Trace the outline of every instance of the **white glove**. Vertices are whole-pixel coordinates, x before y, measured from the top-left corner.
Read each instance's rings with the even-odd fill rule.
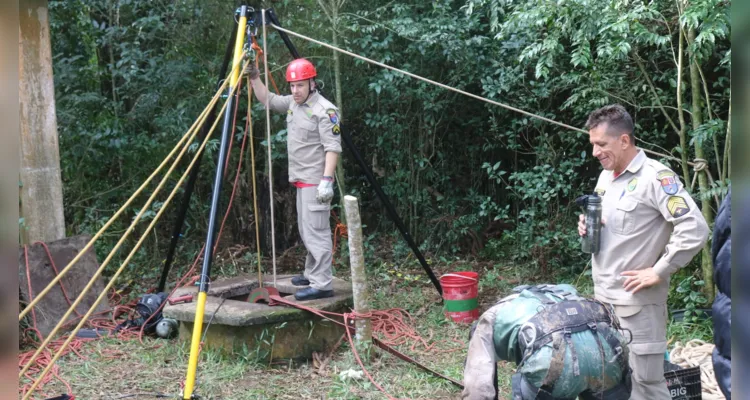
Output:
[[[326,203],[330,202],[334,195],[333,186],[333,178],[328,176],[324,176],[321,180],[317,188],[316,199],[321,203]]]

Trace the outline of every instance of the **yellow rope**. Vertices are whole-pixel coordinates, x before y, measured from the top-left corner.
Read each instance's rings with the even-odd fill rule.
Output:
[[[127,230],[125,235],[120,239],[83,290],[53,330],[47,337],[21,371],[18,378],[21,378],[26,373],[38,356],[50,342],[63,324],[78,305],[111,260],[117,250],[133,230],[156,196],[166,182],[179,161],[190,146],[192,140],[197,134],[197,130],[192,133],[189,141],[185,145],[175,161],[133,221]],[[83,318],[76,329],[70,335],[69,339],[58,352],[58,355],[62,352],[78,330],[83,325],[112,285],[114,281],[143,241],[150,234],[151,229],[162,213],[197,159],[211,134],[221,119],[217,118],[203,142],[200,149],[195,155],[193,160],[173,190],[168,199],[161,207],[155,218],[146,230],[146,234],[141,238],[115,275],[111,280],[89,311]],[[42,375],[42,379],[47,371],[54,363],[56,356]],[[226,108],[227,103],[225,102],[219,114]],[[235,85],[230,96],[237,89]],[[36,385],[29,390],[30,394]]]
[[[19,314],[19,321],[23,319],[38,303],[62,278],[80,259],[93,245],[94,243],[111,225],[126,209],[164,167],[168,161],[186,140],[193,138],[200,127],[204,124],[211,109],[221,96],[221,93],[228,84],[228,79],[222,85],[211,100],[208,106],[204,109],[185,135],[180,139],[171,152],[167,155],[163,161],[146,180],[92,238],[64,268],[57,275]],[[179,159],[173,162],[177,163]]]
[[[142,236],[110,280],[106,287],[100,294],[90,309],[83,317],[76,327],[69,335],[67,339],[41,374],[33,384],[23,399],[24,400],[28,399],[32,394],[35,389],[53,366],[70,343],[74,339],[76,334],[87,321],[98,305],[106,296],[116,280],[128,264],[133,256],[138,250],[161,216],[187,176],[210,138],[220,119],[217,118],[197,152],[192,161],[175,186],[154,218],[145,230],[146,234]],[[28,370],[28,368],[38,355],[45,345],[44,343],[27,364],[24,370]],[[229,102],[225,102],[220,112],[221,115]],[[229,96],[231,99],[236,86],[231,89]],[[55,331],[58,329],[67,316],[56,327]],[[163,180],[160,184],[158,190],[167,180]],[[54,332],[48,336],[48,340],[53,337]],[[83,295],[75,302],[78,303]],[[96,277],[96,275],[89,284],[90,285]],[[23,370],[21,376],[26,372]],[[75,306],[74,304],[71,311]]]

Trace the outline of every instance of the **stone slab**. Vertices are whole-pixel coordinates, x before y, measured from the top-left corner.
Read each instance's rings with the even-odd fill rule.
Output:
[[[70,307],[59,284],[47,293],[34,308],[32,313],[28,314],[29,318],[35,317],[37,327],[43,335],[49,334]],[[89,249],[81,258],[62,278],[61,282],[71,303],[75,301],[85,287],[91,280],[99,266],[93,249]],[[41,243],[28,246],[28,260],[31,279],[31,295],[34,299],[55,277],[55,272],[47,254]],[[80,235],[47,243],[54,264],[58,271],[62,271],[67,265],[85,246],[92,237],[85,235]],[[75,310],[81,315],[85,314],[105,287],[104,281],[99,277]],[[21,297],[27,304],[30,300],[28,280],[26,270],[26,260],[23,247],[19,248],[19,282]],[[110,309],[108,303],[105,298],[97,307],[95,312],[104,312]],[[75,312],[69,317],[68,322],[78,316]]]
[[[225,280],[213,282],[209,289],[205,308],[204,321],[212,320],[212,324],[235,326],[244,326],[289,321],[300,319],[309,319],[308,313],[297,309],[284,306],[271,306],[261,303],[250,303],[246,301],[228,299],[248,293],[253,289],[258,287],[257,279],[250,276],[241,276]],[[333,284],[335,296],[328,298],[305,301],[299,303],[318,309],[335,312],[352,307],[352,293],[350,283],[334,277]],[[167,304],[163,310],[163,316],[183,322],[193,322],[195,318],[196,303],[198,288],[193,286],[176,289],[172,297],[177,297],[188,294],[195,295],[194,302],[171,305]],[[294,301],[293,293],[303,288],[291,284],[292,275],[277,276],[277,288],[285,299]],[[272,278],[264,275],[264,286],[272,286]],[[245,290],[240,289],[240,284],[246,284],[249,289]]]
[[[258,286],[257,277],[241,276],[212,283],[207,297],[202,331],[206,332],[205,348],[215,348],[227,353],[254,351],[255,357],[263,359],[309,359],[313,352],[327,351],[344,333],[343,327],[307,312],[282,305],[270,306],[266,304],[243,301],[242,297]],[[300,302],[305,305],[326,311],[341,313],[349,311],[353,305],[351,283],[334,277],[334,297]],[[179,321],[179,341],[191,342],[195,317],[196,301],[190,303],[166,305],[163,311],[165,317],[173,318]],[[293,293],[305,287],[298,287],[291,284],[292,275],[277,276],[276,287],[284,298],[294,301]],[[173,297],[189,294],[197,295],[198,287],[178,288]],[[264,286],[273,287],[272,276],[263,276]]]

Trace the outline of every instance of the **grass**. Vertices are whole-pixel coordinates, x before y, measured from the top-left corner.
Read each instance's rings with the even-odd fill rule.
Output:
[[[381,399],[386,397],[366,378],[356,379],[342,378],[341,373],[350,370],[361,371],[348,345],[344,343],[332,356],[330,361],[322,370],[309,363],[267,366],[256,351],[248,349],[229,355],[210,350],[203,351],[199,362],[197,392],[204,399]],[[144,345],[137,340],[122,340],[107,338],[86,343],[84,347],[85,359],[71,354],[58,361],[60,377],[70,383],[78,399],[149,399],[159,392],[179,399],[180,384],[185,378],[189,354],[189,344],[171,340],[144,338]],[[419,346],[401,345],[397,349],[445,375],[461,381],[469,327],[455,324],[444,317],[438,294],[417,264],[395,265],[383,261],[371,270],[372,307],[376,309],[403,308],[414,317],[413,325],[422,337],[436,344],[431,351]],[[461,393],[459,388],[393,356],[378,350],[367,369],[382,388],[395,398],[426,399],[457,399]],[[480,272],[480,311],[484,311],[520,283],[533,280],[522,268],[488,264],[453,264],[437,263],[433,265],[436,275],[461,269],[473,269]],[[693,338],[712,339],[710,324],[673,323],[669,327],[669,337],[684,342]],[[502,362],[498,368],[500,393],[510,393],[510,378],[514,371],[515,365]],[[582,294],[591,294],[590,277],[555,278],[555,282],[578,283]],[[53,380],[43,388],[48,397],[67,391],[58,380]],[[340,268],[336,275],[346,277],[349,272]]]

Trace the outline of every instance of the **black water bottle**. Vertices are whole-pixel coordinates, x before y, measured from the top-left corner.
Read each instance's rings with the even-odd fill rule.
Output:
[[[581,238],[581,249],[584,253],[595,254],[598,252],[600,244],[602,206],[600,197],[595,193],[591,195],[585,195],[578,198],[576,202],[584,208],[584,213],[586,229],[586,235]]]

